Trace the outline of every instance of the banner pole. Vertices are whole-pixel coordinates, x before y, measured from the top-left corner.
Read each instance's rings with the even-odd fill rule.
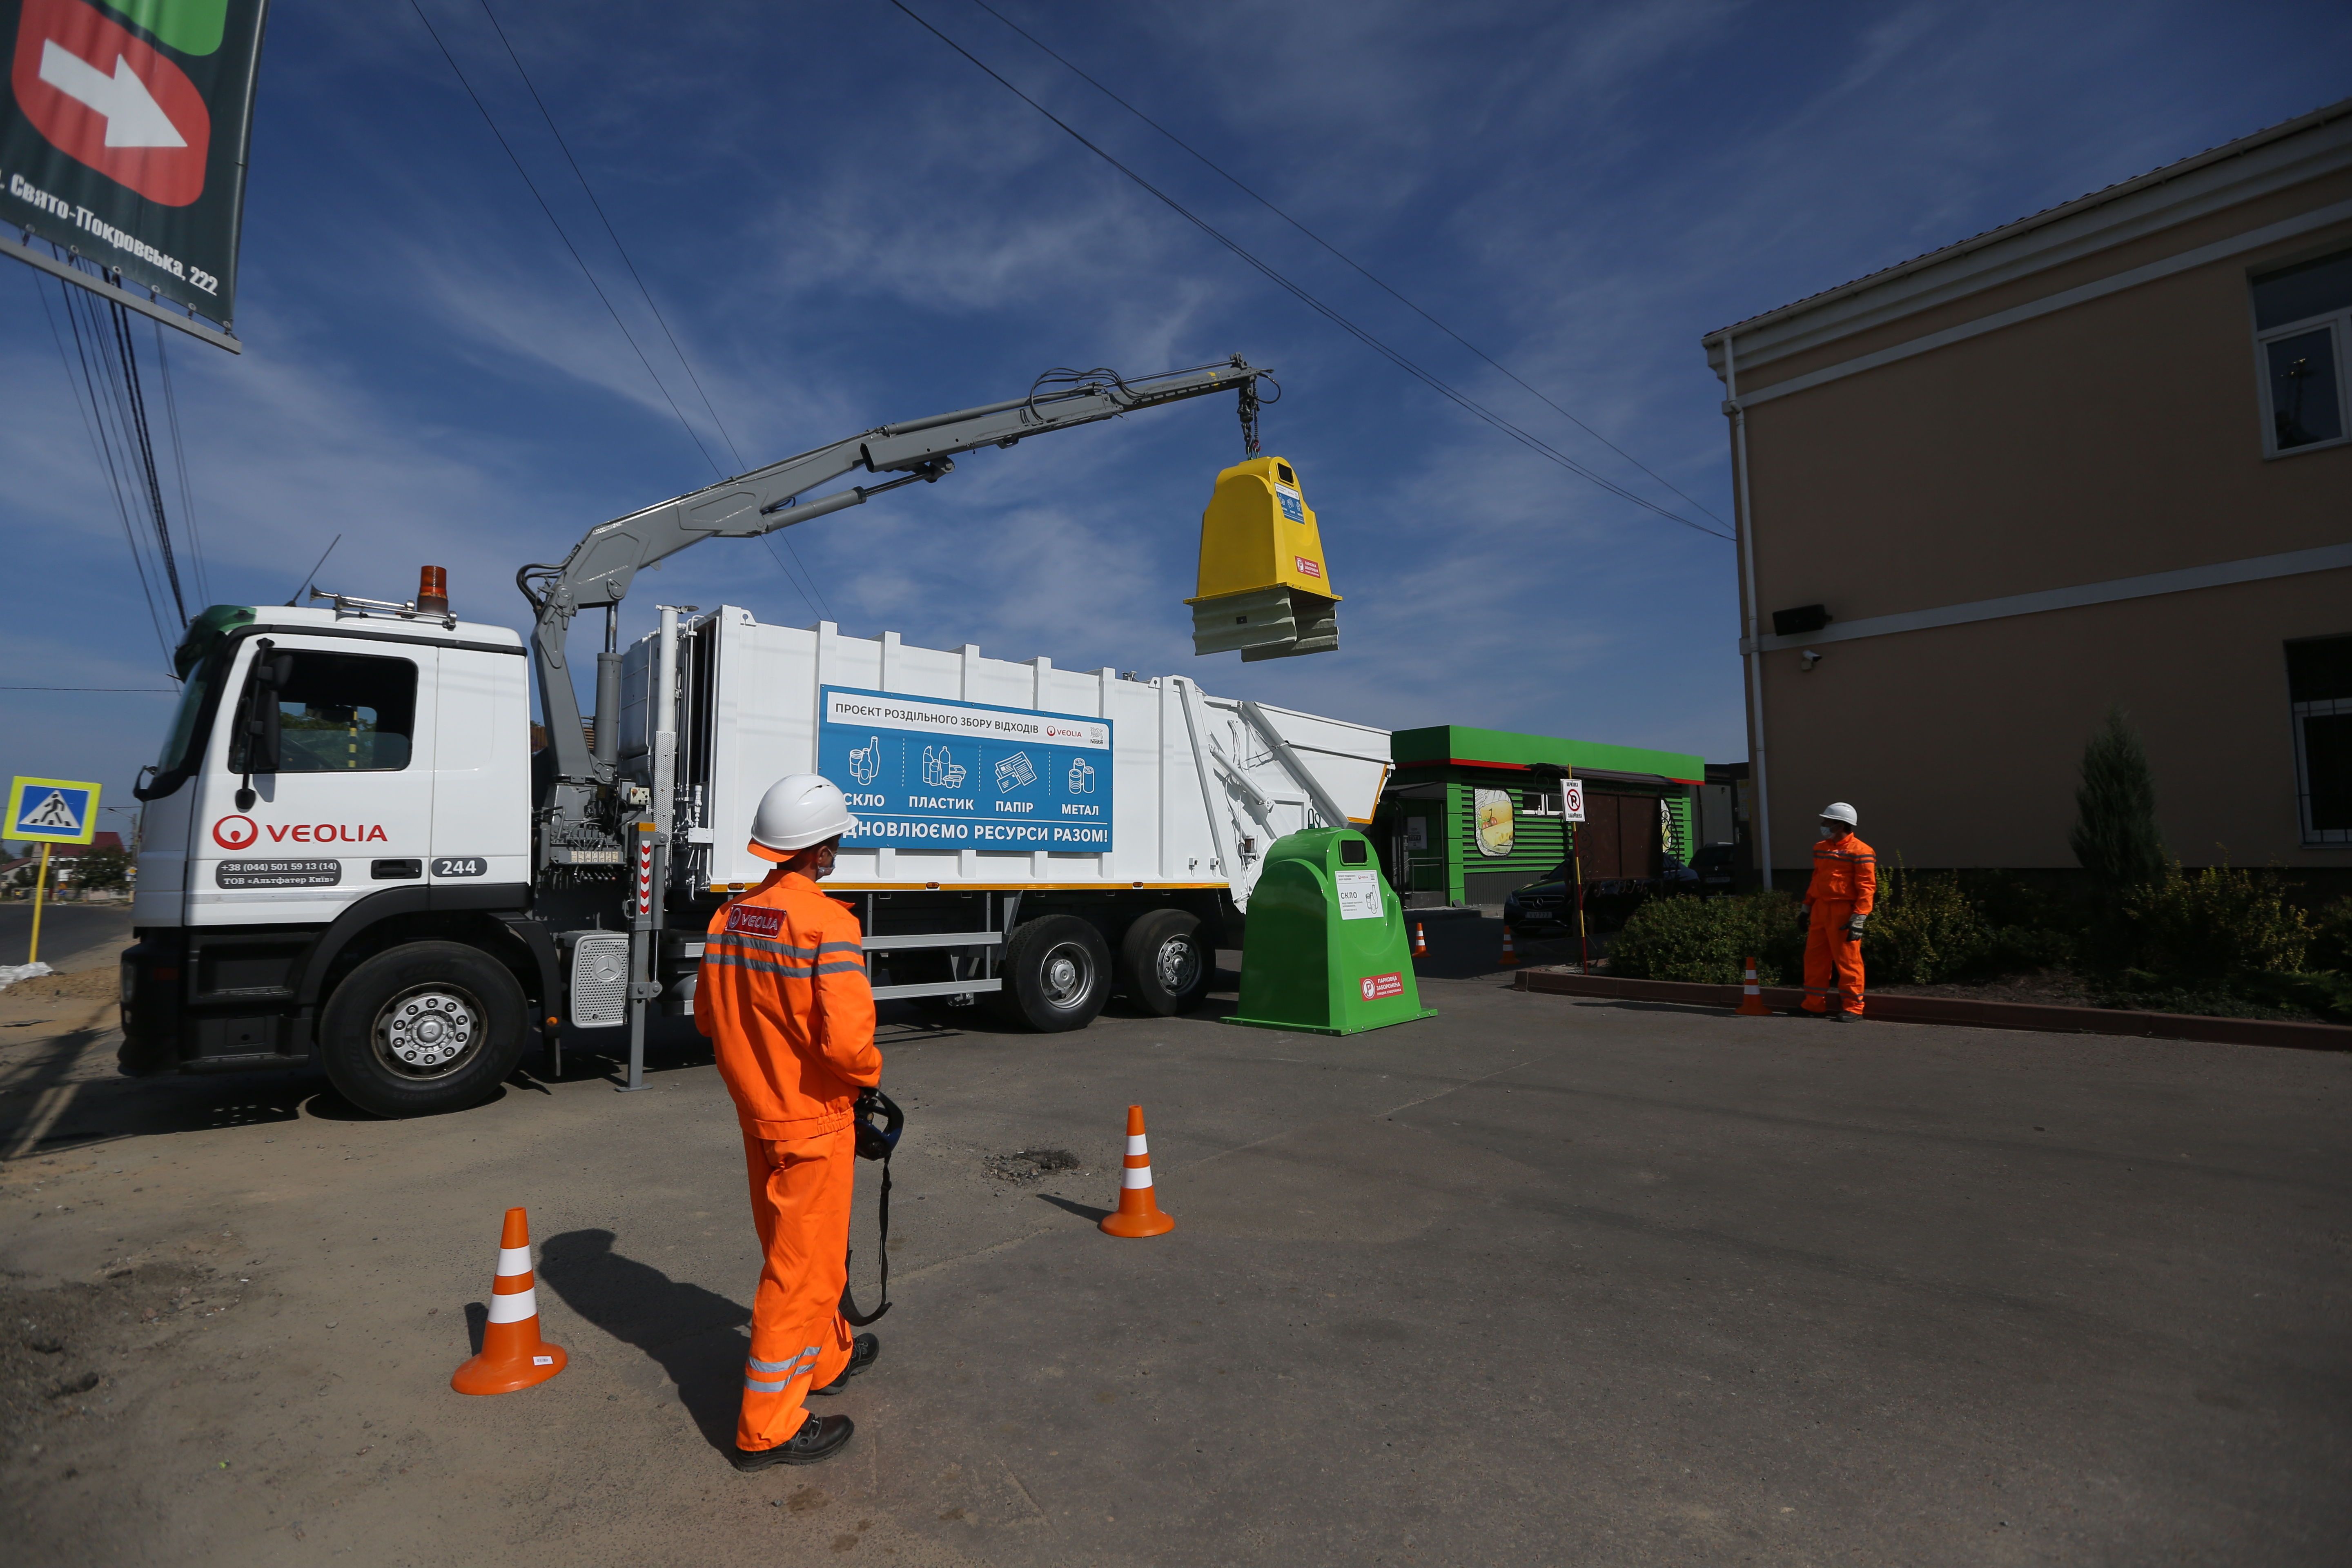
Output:
[[[50,846],[45,841],[41,847],[41,855],[32,916],[30,947],[26,964],[37,963],[37,952],[44,900],[49,864]]]

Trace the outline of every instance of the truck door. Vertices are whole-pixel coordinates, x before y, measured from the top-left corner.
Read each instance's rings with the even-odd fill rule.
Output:
[[[436,649],[289,633],[247,642],[234,679],[232,721],[215,739],[187,878],[191,924],[330,921],[350,902],[379,889],[424,879],[431,830]],[[271,706],[276,711],[279,750],[274,771],[258,771],[261,720]]]
[[[431,842],[426,870],[431,881],[486,888],[527,883],[531,876],[528,735],[529,704],[526,665],[519,648],[512,653],[444,647],[437,653]]]

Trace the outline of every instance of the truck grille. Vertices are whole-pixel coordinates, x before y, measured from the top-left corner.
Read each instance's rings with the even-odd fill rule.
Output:
[[[629,936],[625,933],[593,933],[578,936],[573,942],[570,991],[571,1021],[577,1028],[614,1027],[626,1022]]]

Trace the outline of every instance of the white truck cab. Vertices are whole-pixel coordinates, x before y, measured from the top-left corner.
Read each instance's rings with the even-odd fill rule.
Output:
[[[458,622],[445,612],[338,599],[326,608],[220,606],[197,618],[179,653],[184,691],[155,767],[138,790],[145,805],[133,916],[140,940],[124,963],[126,1068],[233,1068],[311,1061],[314,1040],[337,1082],[364,1103],[415,1110],[480,1094],[513,1068],[529,1032],[524,1003],[545,1001],[553,949],[532,919],[529,674],[521,639],[508,627]],[[332,1038],[323,1016],[355,970],[398,949],[433,942],[464,944],[509,971],[509,983],[478,973],[472,992],[457,979],[401,997],[398,1018],[344,1018],[365,1037]]]

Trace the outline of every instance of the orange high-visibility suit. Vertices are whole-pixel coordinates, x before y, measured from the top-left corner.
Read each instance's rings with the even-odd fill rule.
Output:
[[[752,1214],[765,1259],[756,1294],[737,1443],[746,1452],[789,1442],[804,1422],[803,1396],[840,1376],[853,1352],[851,1328],[841,1316],[855,1167],[854,1103],[859,1089],[878,1084],[883,1063],[874,1042],[875,1009],[864,962],[859,921],[808,878],[779,868],[756,889],[721,908],[709,927],[694,1001],[694,1022],[712,1040],[719,1071],[736,1104],[744,1141]]]
[[[1801,1006],[1812,1013],[1828,1013],[1833,1003],[1856,1016],[1864,1011],[1864,972],[1860,942],[1847,934],[1852,917],[1869,914],[1874,907],[1875,883],[1874,851],[1849,829],[1836,837],[1815,844],[1813,874],[1803,901],[1810,911],[1810,927],[1805,959],[1805,996]]]

